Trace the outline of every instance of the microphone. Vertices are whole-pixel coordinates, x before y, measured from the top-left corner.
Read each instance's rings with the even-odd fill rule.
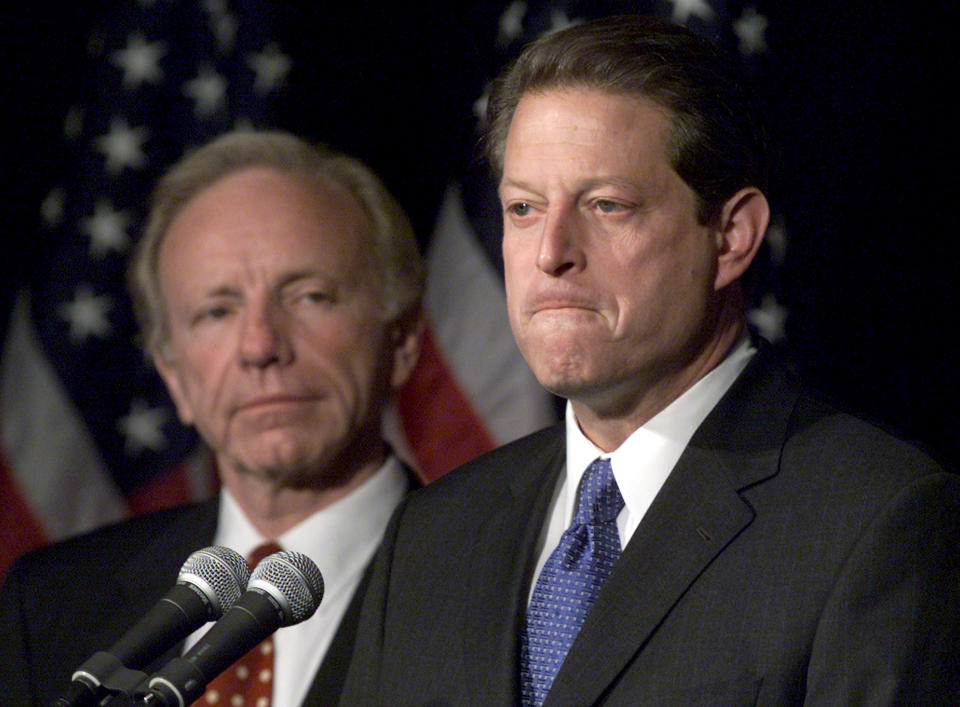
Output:
[[[217,619],[236,602],[250,576],[250,571],[243,557],[228,547],[212,546],[197,551],[190,555],[181,567],[176,584],[140,620],[106,651],[97,651],[73,673],[69,691],[54,703],[55,707],[77,707],[93,703],[105,695],[109,686],[103,684],[115,676],[140,668],[208,621]]]
[[[278,628],[302,622],[314,614],[322,598],[324,585],[320,571],[309,557],[300,553],[281,551],[266,557],[254,570],[246,591],[212,628],[183,656],[172,660],[149,680],[149,693],[143,699],[144,704],[186,707],[201,696],[208,683]]]

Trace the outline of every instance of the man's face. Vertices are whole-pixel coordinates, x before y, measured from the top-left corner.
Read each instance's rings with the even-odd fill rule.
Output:
[[[371,246],[365,218],[353,198],[327,186],[311,184],[289,174],[263,169],[247,169],[225,177],[198,194],[173,220],[159,251],[159,280],[167,311],[169,340],[157,363],[185,423],[195,425],[224,468],[240,473],[248,472],[292,486],[324,487],[343,482],[351,464],[380,452],[380,416],[386,395],[410,373],[394,355],[395,332],[381,318],[382,308],[370,255]]]
[[[559,89],[527,94],[519,103],[508,134],[500,192],[504,213],[503,249],[509,317],[519,347],[541,384],[557,394],[586,404],[600,414],[623,414],[643,396],[685,376],[709,346],[714,318],[718,239],[709,227],[697,224],[694,194],[670,166],[663,147],[669,124],[667,111],[651,101],[584,89]]]

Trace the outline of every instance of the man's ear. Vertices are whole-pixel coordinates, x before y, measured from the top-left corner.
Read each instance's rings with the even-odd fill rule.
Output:
[[[391,333],[392,339],[392,362],[391,385],[394,390],[401,388],[413,372],[420,354],[425,327],[423,313],[420,307],[401,317],[394,325]]]
[[[158,372],[165,384],[175,404],[178,415],[182,423],[189,426],[194,423],[194,415],[186,395],[178,372],[176,363],[165,353],[158,352],[153,355],[153,362]]]
[[[720,290],[738,279],[747,271],[762,243],[770,218],[770,209],[766,198],[760,190],[754,187],[746,187],[735,194],[725,203],[719,217],[715,233],[717,240],[717,273],[715,281],[715,289]]]

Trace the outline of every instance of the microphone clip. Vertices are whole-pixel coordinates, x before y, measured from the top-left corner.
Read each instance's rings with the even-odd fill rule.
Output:
[[[109,701],[114,704],[116,699],[131,695],[148,680],[148,675],[141,671],[128,669],[113,653],[105,651],[97,651],[75,671],[72,677],[72,684],[69,694],[60,698],[53,703],[53,707],[84,707],[103,704]]]

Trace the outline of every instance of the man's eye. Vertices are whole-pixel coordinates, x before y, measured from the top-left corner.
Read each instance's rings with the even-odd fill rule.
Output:
[[[224,306],[217,306],[206,309],[202,314],[203,318],[210,319],[221,319],[226,317],[229,313],[229,309]]]
[[[229,316],[231,309],[223,305],[217,305],[198,310],[193,319],[193,324],[198,324],[202,322],[209,322],[222,320]]]
[[[508,209],[513,215],[520,217],[528,215],[532,209],[528,202],[517,202],[509,206]]]
[[[310,291],[303,295],[308,302],[319,303],[329,302],[333,300],[333,298],[331,294],[325,291]]]
[[[623,204],[615,201],[604,199],[600,199],[596,201],[596,206],[598,210],[604,213],[615,213],[621,211],[625,208]]]

